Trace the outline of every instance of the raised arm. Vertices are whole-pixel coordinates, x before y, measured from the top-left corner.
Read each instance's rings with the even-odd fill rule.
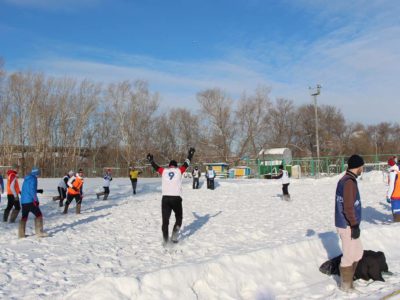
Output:
[[[193,147],[192,147],[188,150],[188,154],[187,158],[183,164],[180,168],[182,173],[186,171],[186,170],[189,166],[195,152],[195,148]]]
[[[154,169],[155,171],[161,174],[162,172],[162,168],[156,163],[154,161],[153,155],[149,153],[148,155],[147,153],[147,159]]]

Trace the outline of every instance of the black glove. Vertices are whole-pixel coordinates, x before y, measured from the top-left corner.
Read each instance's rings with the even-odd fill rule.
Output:
[[[193,147],[191,147],[188,152],[188,159],[191,160],[195,152],[195,148]]]
[[[147,153],[147,159],[150,163],[153,162],[153,155],[149,153],[148,155]]]
[[[43,189],[37,189],[37,193],[43,193]]]
[[[351,238],[354,239],[358,239],[360,236],[360,231],[359,224],[352,226],[351,227]]]

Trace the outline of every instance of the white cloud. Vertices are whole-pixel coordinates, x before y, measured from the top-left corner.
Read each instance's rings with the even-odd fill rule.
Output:
[[[286,40],[281,43],[259,40],[251,44],[251,49],[237,49],[226,48],[226,56],[217,60],[185,61],[162,60],[151,57],[112,52],[101,49],[61,45],[58,49],[48,52],[42,52],[43,57],[28,65],[32,68],[49,74],[91,79],[106,82],[121,80],[143,79],[148,81],[153,91],[159,91],[165,106],[178,105],[196,106],[195,94],[203,89],[220,87],[237,99],[243,91],[252,92],[260,85],[269,85],[272,89],[272,96],[293,99],[296,104],[311,103],[308,87],[322,84],[322,91],[318,101],[322,104],[334,105],[341,109],[348,120],[375,123],[383,121],[398,122],[397,112],[400,107],[400,88],[398,82],[400,66],[400,26],[396,21],[400,8],[387,1],[355,1],[348,5],[342,5],[349,2],[319,1],[302,0],[295,4],[301,3],[304,8],[312,9],[316,19],[331,19],[329,26],[333,26],[329,33],[311,42],[304,40]],[[388,110],[388,106],[396,108]]]

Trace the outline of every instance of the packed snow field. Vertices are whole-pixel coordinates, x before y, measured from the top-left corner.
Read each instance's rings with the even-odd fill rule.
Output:
[[[385,200],[386,185],[380,172],[364,173],[359,185],[363,204],[363,221],[361,227],[361,236],[365,250],[384,251],[392,276],[385,276],[386,282],[355,281],[358,293],[346,294],[337,289],[338,277],[325,275],[319,272],[319,266],[327,260],[341,253],[339,240],[334,227],[334,194],[339,177],[315,179],[292,179],[289,188],[292,198],[291,203],[280,200],[281,184],[279,180],[217,180],[215,190],[207,190],[204,182],[199,190],[193,190],[189,178],[183,181],[183,224],[179,243],[163,247],[161,231],[161,180],[140,178],[137,194],[133,196],[129,178],[115,178],[111,183],[109,200],[97,200],[95,194],[102,187],[102,178],[85,180],[85,195],[80,216],[75,214],[75,202],[71,204],[68,215],[62,214],[57,202],[52,201],[59,179],[39,179],[39,187],[45,190],[40,199],[40,206],[44,215],[44,226],[50,237],[39,239],[34,236],[33,215],[29,217],[27,228],[28,238],[17,239],[17,224],[1,223],[0,248],[0,299],[259,299],[378,299],[400,288],[400,254],[399,247],[400,225],[391,223],[390,207]],[[4,211],[6,200],[3,195],[0,207]],[[170,229],[175,221],[172,213]]]

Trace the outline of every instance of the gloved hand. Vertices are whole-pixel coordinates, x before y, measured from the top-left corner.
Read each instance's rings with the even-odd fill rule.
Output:
[[[16,199],[14,200],[19,202],[19,198],[18,194],[15,198]]]
[[[74,186],[71,188],[75,191],[79,191],[80,190],[76,187]]]
[[[354,239],[358,239],[360,236],[360,231],[359,224],[351,226],[351,238]]]
[[[39,202],[36,200],[34,200],[33,203],[34,206],[37,207],[39,206]]]
[[[37,189],[37,193],[43,193],[43,189]]]
[[[147,159],[150,163],[153,162],[153,155],[149,153],[148,153],[146,157]]]
[[[189,160],[191,160],[195,152],[195,148],[194,147],[190,147],[189,151],[188,152],[188,156]]]
[[[390,198],[386,198],[386,202],[390,204],[391,203],[391,199]]]

